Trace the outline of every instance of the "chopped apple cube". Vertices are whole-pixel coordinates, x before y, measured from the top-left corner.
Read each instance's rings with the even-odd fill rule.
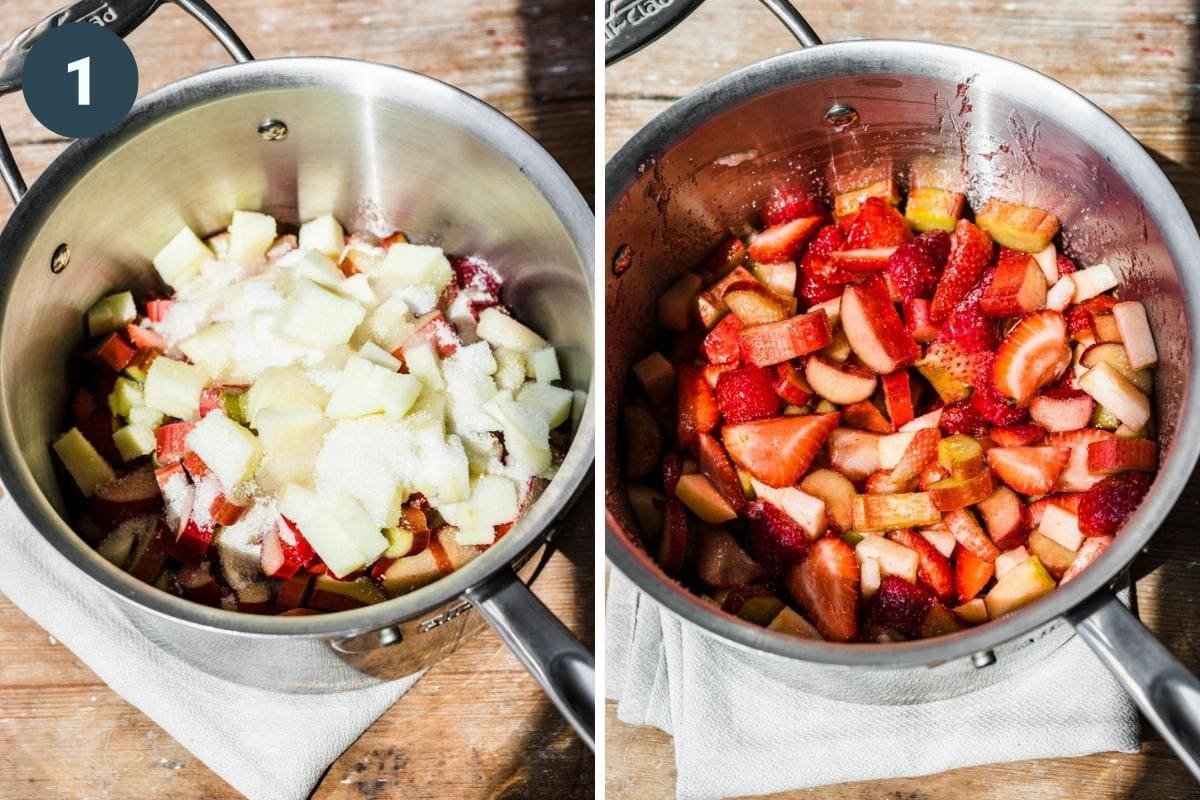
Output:
[[[318,497],[306,517],[296,521],[303,535],[332,573],[339,578],[349,574],[376,560],[388,548],[388,542],[356,499],[347,493],[339,491],[328,497]]]
[[[153,265],[165,283],[173,287],[178,287],[188,279],[199,272],[203,264],[214,257],[214,253],[202,242],[190,228],[184,227],[153,257]]]
[[[855,551],[860,563],[868,559],[877,559],[883,574],[896,576],[915,583],[919,561],[917,552],[898,543],[879,535],[867,535],[857,544]]]
[[[1107,362],[1100,362],[1083,374],[1077,381],[1079,387],[1093,397],[1098,404],[1106,409],[1132,430],[1139,431],[1145,428],[1150,416],[1150,403],[1147,397]]]
[[[114,443],[122,457],[126,462],[134,460],[139,457],[153,453],[156,447],[156,436],[154,430],[136,425],[126,425],[116,431],[113,435]]]
[[[507,348],[500,348],[495,353],[497,367],[495,378],[500,389],[518,390],[525,381],[527,373],[527,361],[526,356],[523,352]]]
[[[440,361],[433,346],[421,340],[404,348],[404,356],[408,369],[409,374],[417,377],[432,390],[442,390],[447,386],[441,370]]]
[[[91,443],[86,439],[78,428],[72,428],[53,443],[53,448],[85,497],[91,495],[96,487],[115,479],[116,476],[112,469]]]
[[[1080,529],[1078,516],[1070,511],[1055,504],[1049,504],[1045,509],[1038,529],[1040,533],[1067,549],[1076,552],[1083,543],[1084,536]]]
[[[253,427],[258,427],[258,416],[265,408],[288,409],[311,409],[324,410],[328,400],[326,393],[311,382],[303,369],[298,366],[271,367],[263,371],[243,397],[243,407],[248,419]]]
[[[868,598],[872,597],[880,587],[883,572],[880,561],[876,558],[864,558],[860,565],[860,590],[863,597]]]
[[[489,307],[481,312],[476,330],[477,336],[497,348],[507,348],[525,352],[537,351],[547,347],[547,341],[527,327],[496,307]]]
[[[1048,287],[1054,287],[1059,279],[1059,274],[1057,258],[1057,250],[1054,244],[1050,243],[1043,249],[1033,253],[1033,257],[1042,271]]]
[[[1071,275],[1067,275],[1060,278],[1047,292],[1046,303],[1046,308],[1057,311],[1063,311],[1071,304],[1075,289],[1075,283]]]
[[[467,531],[477,531],[514,521],[519,513],[519,500],[516,484],[506,477],[495,475],[483,475],[473,481],[468,499],[462,502],[443,505],[438,509],[447,522]]]
[[[654,351],[633,365],[632,370],[642,387],[653,402],[660,407],[668,407],[675,389],[676,381],[675,368],[661,353]]]
[[[136,318],[137,314],[136,304],[131,293],[127,291],[101,298],[88,309],[86,316],[89,335],[93,337],[98,337],[111,332],[123,329]]]
[[[157,430],[162,424],[165,418],[162,412],[147,406],[142,405],[131,408],[128,415],[128,420],[131,424],[152,430]]]
[[[299,343],[317,347],[329,347],[347,343],[366,313],[361,305],[305,278],[299,281],[288,296],[277,318],[277,329],[280,334]]]
[[[147,372],[143,392],[146,405],[160,411],[169,416],[185,420],[194,420],[199,418],[200,399],[208,377],[204,368],[161,356],[154,360]]]
[[[371,277],[371,282],[380,296],[387,297],[402,289],[420,286],[429,287],[436,296],[453,277],[453,271],[441,248],[429,246],[399,243],[389,248],[385,257]]]
[[[296,278],[307,278],[318,284],[339,291],[347,279],[335,263],[329,256],[317,251],[309,251],[291,268]]]
[[[528,364],[533,377],[538,383],[547,384],[560,380],[561,376],[555,350],[551,347],[546,347],[529,353]]]
[[[922,529],[919,533],[937,549],[945,558],[950,558],[956,546],[957,541],[953,534],[944,526],[938,526]]]
[[[986,601],[989,618],[993,619],[1018,608],[1053,590],[1057,586],[1054,580],[1036,556],[1032,556],[1008,572],[987,594]]]
[[[988,614],[986,602],[984,598],[978,597],[968,602],[956,607],[952,610],[957,617],[965,623],[972,625],[982,624],[988,620]]]
[[[891,470],[895,468],[916,435],[916,431],[907,431],[881,436],[878,440],[878,444],[880,459],[880,469],[885,470]]]
[[[1074,285],[1074,290],[1071,300],[1076,305],[1117,287],[1119,283],[1118,277],[1109,265],[1099,264],[1073,273],[1070,277]]]
[[[1031,556],[1024,546],[1021,546],[1002,552],[996,559],[994,563],[995,567],[995,575],[997,579],[1003,578],[1009,571]]]
[[[392,354],[411,338],[416,328],[408,306],[401,295],[395,295],[390,297],[372,311],[360,329],[359,336],[369,339]]]
[[[815,627],[794,610],[785,606],[778,613],[767,627],[770,630],[810,639],[821,639],[820,634]]]
[[[549,446],[549,426],[547,421],[536,411],[511,400],[497,398],[488,404],[487,410],[502,426],[506,448],[510,456],[540,474],[549,468],[551,461]]]
[[[361,358],[383,367],[391,371],[398,372],[403,366],[400,360],[373,342],[368,341],[359,348],[357,355]]]
[[[276,493],[276,501],[279,512],[285,517],[292,521],[297,523],[315,514],[318,508],[317,496],[313,491],[297,484],[285,484]]]
[[[737,513],[721,495],[709,480],[703,474],[695,473],[683,475],[679,480],[676,487],[676,494],[683,503],[703,521],[714,525],[723,523],[737,518]]]
[[[495,542],[496,532],[494,527],[486,527],[473,530],[458,528],[455,532],[455,540],[458,545],[463,546],[480,546],[489,545]]]
[[[239,210],[233,213],[229,229],[230,236],[228,258],[247,266],[255,264],[262,259],[277,237],[277,227],[275,219],[271,216],[259,213]]]
[[[1134,301],[1116,303],[1112,310],[1131,368],[1140,369],[1156,364],[1158,360],[1157,351],[1145,308],[1142,303]]]
[[[108,405],[111,412],[118,416],[127,417],[133,407],[144,405],[144,399],[141,384],[128,378],[122,376],[117,378],[108,398]]]
[[[414,404],[421,391],[421,380],[412,375],[395,372],[357,356],[349,359],[325,410],[326,415],[334,419],[344,419],[382,413],[392,419],[398,419],[404,416]]]
[[[179,350],[194,364],[202,368],[209,376],[218,377],[222,375],[232,355],[234,340],[234,325],[230,322],[218,322],[204,327],[190,337],[179,343]]]
[[[342,226],[332,214],[325,214],[301,225],[298,238],[299,248],[321,253],[331,258],[339,258],[345,244],[345,238]]]
[[[534,408],[547,420],[548,427],[552,430],[566,422],[570,414],[574,394],[569,390],[547,384],[535,383],[526,383],[515,395],[516,403]]]
[[[361,305],[365,308],[374,308],[378,303],[378,299],[365,274],[356,274],[342,281],[335,288],[339,294]]]
[[[270,491],[288,482],[311,482],[313,475],[314,465],[324,437],[331,424],[319,409],[269,407],[260,411],[255,420],[255,428],[263,446],[264,454],[255,476],[261,488]]]
[[[778,491],[777,497],[779,506],[796,524],[800,526],[811,539],[817,539],[827,531],[827,515],[825,501],[796,487],[786,487]]]
[[[469,474],[469,460],[460,436],[452,435],[447,437],[443,446],[436,450],[426,450],[424,455],[429,467],[425,485],[419,488],[439,506],[450,503],[462,502],[468,498],[470,493]],[[510,447],[510,456],[513,451]]]
[[[214,411],[205,416],[188,434],[186,440],[187,445],[217,477],[226,493],[253,477],[262,456],[263,448],[258,438],[248,429],[232,421],[222,411]]]

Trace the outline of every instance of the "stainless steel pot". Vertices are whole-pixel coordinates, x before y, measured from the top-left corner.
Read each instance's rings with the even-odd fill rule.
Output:
[[[524,320],[544,334],[559,351],[566,385],[589,392],[593,366],[593,216],[571,181],[543,149],[511,120],[476,98],[426,76],[382,65],[320,57],[255,61],[233,31],[201,0],[174,0],[218,37],[238,63],[178,81],[141,99],[116,131],[69,146],[27,192],[6,143],[0,136],[0,171],[18,204],[0,239],[0,480],[40,533],[69,561],[122,600],[123,612],[160,645],[220,677],[292,692],[332,692],[427,667],[452,650],[480,615],[507,641],[590,746],[594,735],[594,660],[516,575],[546,540],[578,491],[588,487],[594,453],[593,404],[589,399],[558,475],[515,528],[486,553],[446,578],[413,593],[359,610],[296,618],[239,614],[194,604],[141,583],[105,561],[68,527],[47,444],[62,427],[67,388],[64,367],[77,342],[80,315],[94,299],[119,287],[151,288],[153,251],[184,223],[201,232],[222,228],[235,208],[256,208],[293,223],[330,211],[350,227],[385,233],[399,226],[455,252],[480,253],[506,277],[504,301]],[[31,27],[0,53],[0,93],[18,88],[24,55],[42,31],[68,21],[90,19],[125,35],[161,4],[161,0],[80,2]]]
[[[1200,776],[1200,685],[1111,593],[1110,588],[1154,533],[1180,494],[1200,452],[1200,375],[1193,345],[1200,340],[1200,239],[1175,191],[1140,144],[1099,108],[1063,85],[1020,64],[960,47],[904,41],[859,41],[822,45],[802,17],[783,0],[767,4],[805,45],[818,45],[758,62],[703,86],[669,108],[636,134],[607,164],[606,237],[606,453],[607,557],[651,598],[705,633],[745,648],[777,655],[815,691],[840,692],[853,685],[857,699],[885,703],[917,702],[973,690],[1044,656],[1076,631],[1091,645],[1195,775]],[[780,635],[716,611],[667,577],[645,551],[626,499],[619,455],[618,406],[630,366],[654,340],[654,300],[679,274],[696,264],[728,231],[753,221],[770,188],[783,182],[820,191],[855,170],[891,170],[902,179],[917,163],[942,169],[964,187],[973,206],[992,195],[1053,210],[1062,220],[1068,249],[1087,263],[1108,262],[1121,274],[1123,295],[1143,301],[1150,314],[1161,352],[1155,398],[1163,465],[1147,498],[1105,554],[1076,580],[1011,615],[946,637],[885,645],[835,644]],[[613,2],[607,27],[610,61],[635,51],[698,3]]]

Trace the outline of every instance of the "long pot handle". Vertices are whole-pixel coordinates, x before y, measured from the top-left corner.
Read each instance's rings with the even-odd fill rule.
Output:
[[[1147,718],[1196,778],[1200,781],[1200,683],[1111,591],[1105,590],[1093,596],[1067,614],[1068,620],[1118,680]]]
[[[123,37],[127,36],[166,2],[172,2],[200,22],[238,63],[253,60],[253,56],[235,32],[206,0],[79,0],[73,4],[57,11],[28,27],[0,49],[0,96],[14,92],[21,88],[25,60],[34,43],[48,31],[68,23],[83,22],[101,25]],[[0,175],[15,204],[27,192],[27,186],[4,135],[0,129]]]
[[[563,624],[511,570],[505,569],[467,592],[466,596],[482,616],[517,656],[561,713],[572,725],[590,749],[595,749],[596,687],[594,657]]]
[[[661,37],[693,12],[704,0],[607,0],[605,4],[605,57],[606,65],[612,65]],[[760,0],[764,5],[777,16],[803,47],[821,45],[821,40],[799,11],[787,0]]]

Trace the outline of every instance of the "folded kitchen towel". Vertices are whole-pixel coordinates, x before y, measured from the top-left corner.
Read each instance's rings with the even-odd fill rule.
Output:
[[[618,716],[623,722],[656,726],[674,737],[679,800],[715,800],[853,781],[924,775],[971,765],[1112,751],[1135,752],[1139,744],[1139,725],[1133,704],[1078,637],[996,683],[947,699],[891,705],[854,703],[857,687],[873,680],[866,672],[842,674],[845,700],[811,692],[815,675],[808,666],[737,648],[702,632],[661,607],[613,569],[607,599],[607,695],[618,701]],[[893,671],[888,679],[902,686],[904,676]],[[915,686],[923,667],[911,671]]]
[[[131,624],[118,607],[120,601],[92,582],[39,536],[9,498],[0,503],[0,591],[82,660],[118,694],[145,713],[198,758],[250,800],[300,800],[307,797],[330,764],[415,683],[419,675],[341,693],[304,695],[286,694],[240,686],[205,674],[156,646]]]

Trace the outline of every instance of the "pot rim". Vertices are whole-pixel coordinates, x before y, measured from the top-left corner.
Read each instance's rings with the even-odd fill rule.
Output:
[[[231,97],[254,92],[288,89],[330,90],[375,99],[384,97],[444,119],[471,134],[517,166],[557,214],[580,256],[594,315],[594,215],[565,171],[528,132],[494,107],[456,87],[426,75],[390,65],[334,57],[291,57],[225,65],[176,81],[140,98],[124,122],[115,130],[98,138],[74,142],[50,164],[17,206],[0,236],[0,329],[12,287],[11,276],[21,267],[33,232],[39,230],[58,197],[73,184],[74,177],[165,118]],[[439,610],[533,550],[549,536],[592,471],[594,456],[594,366],[587,402],[570,447],[556,476],[518,524],[492,548],[460,569],[416,591],[361,609],[298,617],[263,616],[208,607],[159,590],[136,579],[103,558],[66,524],[41,492],[18,451],[6,399],[0,392],[0,480],[20,509],[61,556],[113,594],[131,604],[186,625],[241,635],[297,638],[350,637]]]
[[[1033,86],[1021,92],[1021,100],[1051,119],[1074,121],[1067,130],[1088,130],[1085,138],[1138,192],[1144,208],[1158,224],[1188,306],[1189,346],[1200,341],[1200,309],[1193,307],[1200,295],[1200,238],[1178,194],[1142,145],[1106,112],[1074,90],[1036,70],[1007,59],[961,46],[904,40],[854,40],[811,47],[759,61],[714,80],[688,94],[646,124],[609,161],[606,168],[606,215],[611,214],[639,176],[639,169],[651,158],[661,158],[710,118],[751,101],[795,85],[852,74],[894,73],[945,78],[958,72],[961,79],[987,76],[973,85]],[[988,651],[1032,632],[1059,618],[1093,594],[1109,587],[1148,542],[1180,496],[1200,453],[1200,437],[1181,435],[1200,420],[1200,371],[1194,363],[1183,391],[1176,434],[1146,499],[1097,562],[1064,587],[1058,588],[1018,611],[983,625],[932,639],[874,645],[833,643],[777,633],[722,613],[666,576],[651,556],[623,534],[610,508],[606,508],[606,556],[612,564],[654,601],[688,623],[737,646],[803,661],[850,666],[887,667],[934,665]]]

